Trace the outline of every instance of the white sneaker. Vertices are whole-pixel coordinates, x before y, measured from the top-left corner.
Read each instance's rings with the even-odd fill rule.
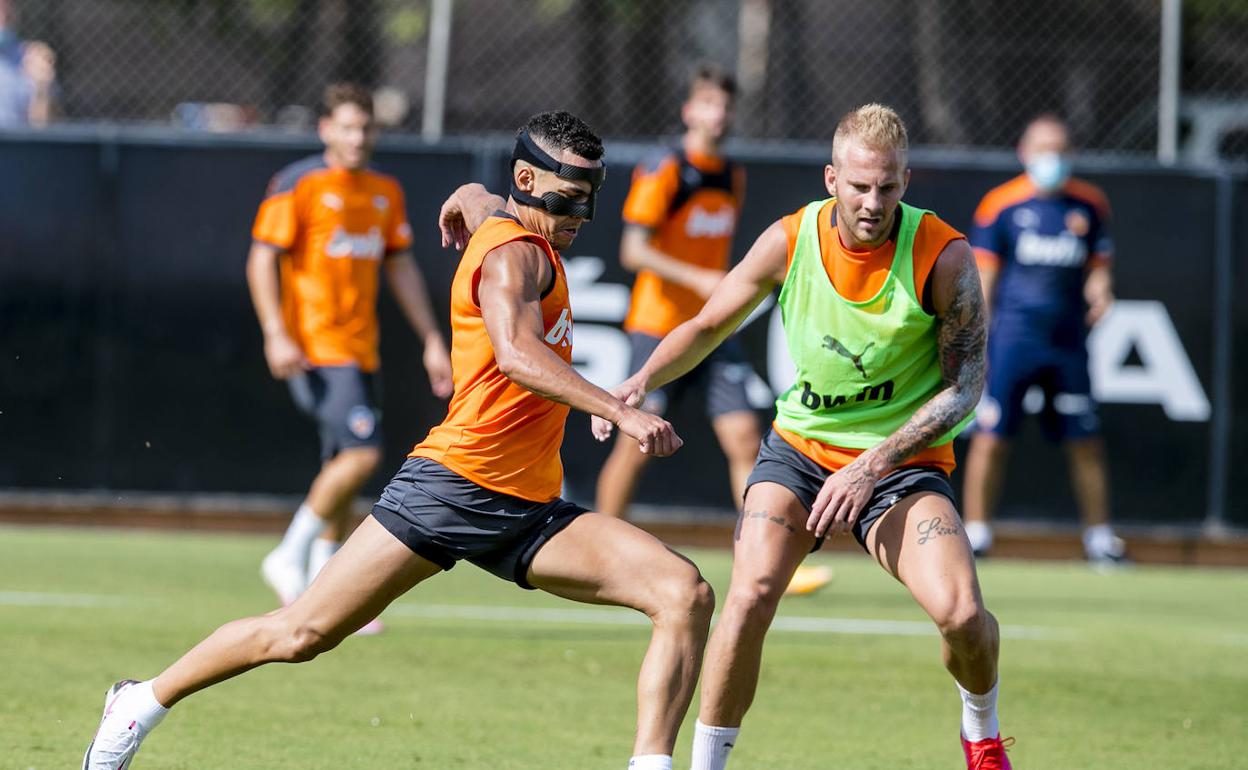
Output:
[[[1125,567],[1131,565],[1131,560],[1126,551],[1126,544],[1122,538],[1114,536],[1098,550],[1089,549],[1085,551],[1087,559],[1094,569],[1101,571],[1108,571],[1116,568]]]
[[[277,595],[283,606],[289,606],[306,589],[306,580],[304,568],[292,562],[281,549],[275,549],[266,556],[262,562],[261,569],[261,575],[265,582]]]
[[[974,557],[979,558],[986,557],[993,544],[993,531],[987,523],[980,521],[969,521],[964,523],[964,529],[970,543]]]
[[[367,623],[353,633],[357,636],[369,636],[381,634],[385,631],[385,625],[379,618],[375,618]]]
[[[139,682],[135,680],[123,680],[114,684],[106,693],[104,713],[99,727],[84,756],[82,770],[123,770],[128,767],[150,729],[130,717],[113,710],[122,693]]]

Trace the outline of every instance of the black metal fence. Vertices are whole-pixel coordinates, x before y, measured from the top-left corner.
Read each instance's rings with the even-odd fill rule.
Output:
[[[711,60],[739,73],[741,85],[740,133],[750,138],[821,139],[844,112],[863,102],[883,100],[900,109],[917,144],[998,147],[1013,145],[1024,120],[1041,109],[1066,112],[1078,141],[1090,148],[1151,154],[1157,150],[1163,81],[1172,83],[1179,154],[1192,158],[1248,157],[1248,4],[1241,0],[1016,0],[882,0],[859,4],[806,0],[306,0],[14,0],[21,37],[47,41],[58,53],[59,85],[64,119],[155,122],[229,132],[264,123],[306,128],[322,86],[332,79],[357,79],[385,94],[384,121],[401,130],[420,131],[432,117],[446,135],[506,131],[540,107],[558,105],[575,111],[607,136],[652,136],[680,128],[675,122],[689,69],[698,61]]]

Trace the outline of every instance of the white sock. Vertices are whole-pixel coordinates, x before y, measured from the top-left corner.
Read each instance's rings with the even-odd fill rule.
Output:
[[[691,770],[724,770],[727,764],[729,753],[735,744],[740,731],[740,727],[717,727],[705,725],[699,719],[695,724]]]
[[[986,551],[990,549],[993,543],[993,534],[990,525],[984,522],[978,521],[969,521],[964,523],[964,528],[971,546],[974,551]]]
[[[1112,552],[1115,548],[1116,536],[1111,526],[1107,524],[1101,524],[1086,528],[1083,533],[1083,544],[1087,555],[1094,557],[1102,556]]]
[[[308,558],[307,581],[309,586],[327,562],[342,547],[339,542],[318,537],[312,542]]]
[[[326,526],[326,521],[318,516],[305,502],[299,506],[289,526],[276,550],[283,552],[288,558],[299,564],[306,564],[310,548],[313,542],[324,530]]]
[[[669,755],[639,755],[631,758],[628,765],[629,770],[672,770],[672,757]]]
[[[998,682],[986,694],[972,694],[956,682],[963,704],[961,723],[962,734],[969,741],[973,742],[996,737],[999,733],[999,722],[997,712]]]
[[[164,718],[170,710],[159,703],[156,699],[153,692],[153,680],[147,680],[128,688],[118,700],[115,709],[123,709],[129,717],[137,721],[147,730],[155,728]]]

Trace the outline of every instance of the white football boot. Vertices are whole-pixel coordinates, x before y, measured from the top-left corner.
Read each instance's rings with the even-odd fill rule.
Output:
[[[155,724],[144,725],[123,709],[117,709],[118,702],[124,693],[141,682],[126,679],[115,683],[106,693],[104,712],[98,729],[84,756],[82,770],[124,770],[129,767],[144,738],[162,719],[156,719]]]

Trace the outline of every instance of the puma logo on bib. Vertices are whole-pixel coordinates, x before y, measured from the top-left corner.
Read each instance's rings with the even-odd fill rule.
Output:
[[[873,342],[868,343],[861,353],[855,355],[845,347],[836,339],[826,334],[823,338],[823,347],[824,347],[850,360],[862,375],[864,379],[867,379],[868,375],[862,363],[862,358],[875,343]]]

